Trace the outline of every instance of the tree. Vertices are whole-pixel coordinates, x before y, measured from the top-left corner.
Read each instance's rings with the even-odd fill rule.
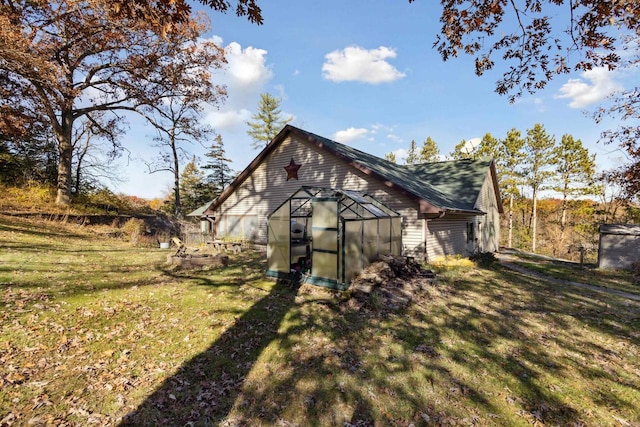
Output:
[[[585,71],[600,67],[610,70],[618,68],[635,69],[640,63],[640,3],[636,0],[553,0],[545,2],[538,0],[519,2],[504,0],[442,0],[441,22],[442,28],[434,44],[444,62],[464,52],[475,58],[475,72],[479,76],[494,68],[496,61],[505,63],[506,69],[496,83],[496,92],[507,96],[511,103],[525,92],[533,93],[545,87],[554,77],[574,71]],[[640,192],[640,87],[636,86],[630,89],[618,91],[610,96],[611,106],[599,108],[594,115],[597,122],[608,116],[618,117],[621,124],[618,128],[603,132],[601,142],[619,144],[628,153],[628,162],[613,171],[618,174],[628,197],[636,197]]]
[[[514,100],[525,90],[532,93],[544,87],[555,75],[600,67],[615,68],[621,64],[622,58],[617,52],[621,45],[629,42],[629,36],[637,40],[640,21],[640,6],[636,0],[622,0],[614,2],[602,0],[555,0],[544,3],[540,0],[517,2],[505,0],[480,0],[476,1],[442,0],[442,12],[440,18],[442,28],[434,44],[444,61],[457,57],[459,53],[465,53],[475,57],[475,73],[480,76],[495,66],[494,58],[498,57],[508,65],[508,69],[496,85],[496,91],[500,94],[510,94],[510,101]],[[562,39],[561,34],[568,35]],[[619,38],[613,36],[621,34]]]
[[[475,158],[487,158],[498,159],[500,156],[500,149],[501,141],[495,138],[488,131],[482,138],[479,144],[474,151]]]
[[[599,108],[594,115],[595,121],[600,122],[606,117],[613,117],[618,119],[621,124],[617,128],[603,132],[600,140],[606,144],[617,143],[626,153],[627,161],[610,172],[617,175],[616,181],[620,182],[624,191],[626,198],[640,200],[640,87],[628,91],[616,94],[611,97],[612,103],[608,108]]]
[[[206,181],[209,185],[211,190],[208,199],[211,200],[217,197],[233,179],[233,172],[228,164],[232,161],[226,157],[222,136],[218,134],[214,140],[205,156],[209,159],[207,164],[202,167],[210,172],[206,177]]]
[[[280,109],[281,99],[275,97],[267,93],[262,93],[258,106],[258,112],[252,115],[252,120],[245,123],[251,128],[246,133],[251,137],[253,141],[251,145],[254,149],[260,149],[265,147],[280,131],[285,125],[293,120],[293,116],[286,119],[282,118]]]
[[[499,186],[503,195],[509,198],[508,211],[508,247],[513,247],[513,223],[514,199],[520,196],[519,186],[523,181],[523,176],[521,168],[525,158],[524,148],[525,142],[520,132],[514,128],[507,132],[506,139],[500,141],[496,163],[500,182]]]
[[[73,152],[72,165],[73,175],[72,192],[75,196],[86,190],[100,187],[100,181],[106,178],[114,184],[122,181],[117,172],[113,167],[112,161],[119,156],[117,148],[117,137],[122,131],[118,126],[121,119],[115,116],[108,120],[102,119],[103,113],[99,111],[92,114],[88,114],[83,118],[75,122],[72,139]],[[93,116],[101,116],[101,121],[93,120]],[[105,151],[105,140],[108,145]]]
[[[172,24],[170,33],[163,35],[156,34],[154,24],[143,20],[114,15],[114,6],[106,0],[89,0],[81,2],[62,0],[52,2],[20,0],[0,3],[0,25],[3,41],[0,45],[0,80],[3,88],[0,100],[0,130],[17,134],[27,123],[40,123],[52,130],[57,142],[59,155],[56,203],[63,205],[69,205],[72,185],[73,130],[75,121],[94,112],[137,111],[144,105],[156,105],[161,102],[168,86],[175,84],[175,79],[167,76],[176,55],[181,54],[197,45],[199,36],[206,28],[205,22],[188,18]],[[184,83],[199,84],[194,75],[185,72]]]
[[[186,158],[188,153],[182,145],[192,142],[203,142],[209,139],[213,132],[209,126],[203,123],[201,115],[205,103],[213,104],[218,103],[225,94],[224,89],[211,83],[211,77],[207,67],[220,67],[224,59],[221,50],[210,43],[202,43],[190,47],[175,57],[165,72],[165,78],[173,80],[162,94],[162,103],[142,105],[141,109],[147,120],[156,130],[156,146],[160,148],[159,157],[147,164],[151,173],[166,171],[173,173],[174,183],[173,187],[175,215],[180,217],[182,210],[180,192],[180,160]],[[184,74],[192,76],[188,81],[184,81]]]
[[[437,144],[429,135],[423,143],[423,145],[421,148],[418,162],[427,163],[436,162],[440,160],[440,152]]]
[[[397,163],[396,156],[394,152],[388,152],[390,153],[386,153],[384,157],[385,159],[386,160],[393,163]]]
[[[537,200],[539,191],[546,189],[548,185],[548,181],[555,173],[548,168],[553,164],[553,152],[555,145],[555,138],[547,134],[545,128],[540,124],[535,124],[533,128],[527,131],[525,146],[526,158],[525,181],[532,191],[531,235],[532,241],[532,252],[536,252],[537,212]]]
[[[552,157],[552,161],[555,166],[556,174],[556,180],[553,189],[562,194],[561,211],[561,219],[560,223],[561,235],[560,241],[563,242],[566,223],[567,202],[570,197],[574,197],[596,193],[595,184],[595,155],[590,155],[588,149],[583,146],[581,140],[575,139],[570,134],[566,134],[562,136],[560,144],[553,149]]]
[[[405,160],[405,164],[411,165],[414,164],[419,163],[419,159],[420,159],[415,140],[412,140]]]
[[[184,23],[189,17],[191,13],[191,8],[186,0],[104,0],[110,7],[110,13],[114,16],[119,19],[123,17],[145,21],[152,24],[165,33],[171,31],[176,24]],[[235,11],[236,15],[240,17],[245,16],[250,22],[261,25],[263,21],[261,10],[255,0],[237,0]],[[199,0],[200,3],[211,8],[216,11],[225,13],[232,7],[228,0]]]
[[[186,212],[190,212],[196,209],[209,200],[205,193],[205,176],[203,171],[198,166],[196,157],[194,156],[185,166],[180,177],[180,194],[182,198],[181,205],[182,209]]]
[[[455,160],[458,160],[468,158],[473,158],[473,151],[468,149],[468,140],[463,139],[454,146],[453,150],[449,153],[449,157]]]

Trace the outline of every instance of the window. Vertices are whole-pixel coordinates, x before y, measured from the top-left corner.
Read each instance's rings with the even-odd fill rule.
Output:
[[[475,239],[475,224],[472,222],[468,223],[467,224],[467,242],[473,242]]]

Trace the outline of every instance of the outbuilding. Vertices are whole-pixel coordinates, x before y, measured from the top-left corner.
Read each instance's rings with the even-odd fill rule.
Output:
[[[400,254],[422,260],[431,260],[440,256],[457,254],[467,256],[476,252],[493,252],[499,249],[500,215],[503,212],[495,166],[493,159],[465,159],[413,165],[400,165],[287,124],[280,132],[218,197],[190,214],[212,223],[211,232],[213,238],[235,238],[266,245],[268,238],[268,216],[302,186],[359,192],[371,196],[401,216],[402,249]]]
[[[278,207],[268,218],[267,275],[278,278],[303,277],[305,282],[332,288],[346,289],[353,278],[381,255],[401,255],[402,245],[401,215],[368,194],[347,190],[303,186]]]
[[[598,268],[624,269],[630,269],[633,263],[640,262],[640,224],[602,224],[599,228],[600,235],[599,239],[598,260]]]

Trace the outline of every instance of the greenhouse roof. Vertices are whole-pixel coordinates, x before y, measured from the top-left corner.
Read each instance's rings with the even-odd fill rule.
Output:
[[[312,216],[310,200],[336,200],[340,202],[340,215],[345,218],[354,219],[380,218],[391,217],[397,217],[401,215],[369,194],[347,189],[335,189],[320,187],[303,186],[286,200],[292,202],[291,213],[291,217],[303,217]]]

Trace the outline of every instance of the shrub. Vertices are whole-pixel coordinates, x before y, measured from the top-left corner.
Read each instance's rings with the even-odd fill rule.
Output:
[[[497,258],[493,252],[476,252],[470,256],[469,259],[474,262],[478,266],[484,268],[490,268],[497,263]]]
[[[439,273],[444,271],[464,269],[472,268],[476,265],[467,258],[464,258],[460,255],[445,255],[447,256],[435,258],[432,262],[431,260],[427,265],[427,268],[431,267],[431,268]]]

